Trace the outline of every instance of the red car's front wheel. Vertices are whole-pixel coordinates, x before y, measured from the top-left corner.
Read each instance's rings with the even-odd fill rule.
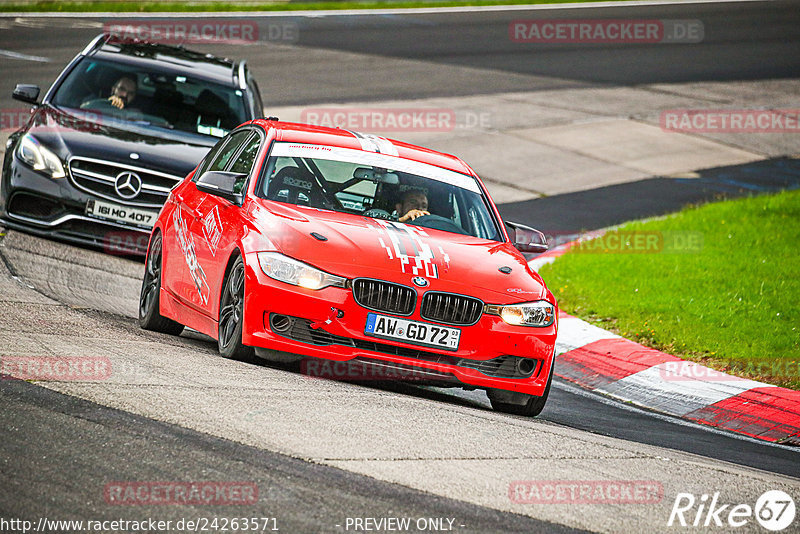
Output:
[[[551,386],[553,374],[553,364],[551,367],[546,387],[541,396],[536,396],[512,392],[500,391],[495,390],[487,392],[492,406],[494,410],[515,415],[534,417],[539,415],[543,410],[548,398]]]
[[[227,274],[220,300],[220,309],[218,329],[218,346],[220,354],[224,357],[240,360],[251,360],[254,354],[253,348],[242,344],[242,333],[244,318],[243,307],[244,303],[245,275],[244,263],[240,255],[231,266]]]

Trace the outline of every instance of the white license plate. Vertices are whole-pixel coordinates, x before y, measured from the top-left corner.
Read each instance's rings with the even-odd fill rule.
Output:
[[[88,216],[121,222],[147,228],[152,228],[158,215],[158,212],[110,203],[97,200],[89,200],[86,207],[86,213]]]
[[[429,346],[447,350],[456,351],[458,347],[461,330],[427,323],[369,313],[365,328],[365,334],[369,336],[399,340],[413,344]]]

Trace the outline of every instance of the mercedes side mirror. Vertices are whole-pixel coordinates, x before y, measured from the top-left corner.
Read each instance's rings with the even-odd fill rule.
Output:
[[[40,93],[40,89],[37,85],[21,84],[17,84],[12,94],[12,98],[29,104],[38,105],[38,98]]]

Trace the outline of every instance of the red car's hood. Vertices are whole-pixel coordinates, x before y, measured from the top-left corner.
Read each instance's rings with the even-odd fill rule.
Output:
[[[405,224],[322,210],[292,206],[266,201],[256,205],[252,211],[256,223],[280,252],[334,274],[349,278],[369,277],[410,285],[414,277],[421,276],[429,280],[426,289],[472,295],[488,303],[505,304],[543,299],[547,293],[541,278],[529,268],[523,256],[508,243],[503,243]],[[510,267],[512,272],[505,274],[498,269]]]

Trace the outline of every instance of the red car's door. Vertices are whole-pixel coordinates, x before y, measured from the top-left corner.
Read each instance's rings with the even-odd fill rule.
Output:
[[[189,274],[196,289],[188,303],[214,320],[218,319],[220,297],[228,260],[239,239],[242,228],[240,206],[226,199],[200,191],[192,184],[186,191],[183,200],[185,210],[192,215],[188,222],[189,234],[193,241],[197,268]],[[208,167],[207,171],[224,171],[242,174],[242,178],[236,182],[240,192],[244,191],[262,140],[261,136],[253,129],[244,129],[233,134],[230,140],[222,149]]]
[[[183,183],[173,191],[165,208],[170,211],[163,228],[162,237],[162,287],[168,291],[182,302],[186,302],[194,290],[193,285],[189,283],[188,265],[192,264],[193,250],[192,242],[189,238],[187,220],[191,215],[187,213],[183,200],[184,193],[191,184]]]
[[[172,217],[176,235],[177,247],[181,251],[184,261],[179,279],[179,290],[177,294],[183,303],[197,309],[205,311],[212,294],[207,273],[208,261],[203,252],[205,248],[202,238],[202,234],[197,234],[198,221],[202,216],[202,205],[207,195],[197,190],[192,182],[181,193],[179,204]]]

